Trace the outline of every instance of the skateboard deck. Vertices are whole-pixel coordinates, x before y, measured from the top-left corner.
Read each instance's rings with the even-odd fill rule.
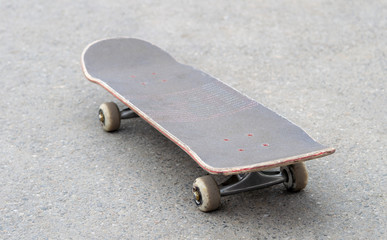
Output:
[[[259,171],[292,164],[322,157],[333,153],[335,149],[323,146],[315,141],[300,128],[281,116],[208,74],[189,66],[180,63],[163,50],[147,42],[138,39],[128,38],[117,38],[97,41],[86,47],[82,55],[82,68],[87,79],[102,86],[138,115],[181,148],[204,169],[210,173],[228,175]]]

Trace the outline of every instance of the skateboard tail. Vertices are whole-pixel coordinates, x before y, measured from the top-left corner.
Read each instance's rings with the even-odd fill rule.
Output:
[[[311,152],[313,153],[304,154],[292,157],[285,158],[277,160],[270,161],[254,165],[249,166],[245,166],[241,168],[237,167],[229,169],[220,169],[222,168],[214,169],[206,168],[202,166],[205,170],[212,174],[216,174],[231,175],[245,173],[260,171],[268,170],[274,168],[285,166],[297,163],[315,159],[327,156],[333,154],[336,150],[333,148],[328,148],[321,151]]]

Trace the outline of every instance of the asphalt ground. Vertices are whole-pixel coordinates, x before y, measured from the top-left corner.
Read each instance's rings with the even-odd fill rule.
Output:
[[[0,239],[328,239],[386,239],[386,154],[386,139],[387,13],[386,1],[177,1],[107,1],[103,0],[85,1],[0,1],[0,122]],[[119,36],[135,37],[151,42],[166,50],[180,62],[191,65],[216,77],[299,125],[320,143],[338,149],[334,155],[307,163],[310,177],[308,188],[297,194],[289,194],[281,185],[222,198],[222,206],[218,211],[207,214],[196,210],[190,191],[194,178],[207,174],[180,149],[141,119],[124,121],[119,132],[108,134],[101,129],[97,120],[98,106],[103,102],[117,100],[100,87],[87,81],[81,72],[80,57],[85,46],[95,40]]]

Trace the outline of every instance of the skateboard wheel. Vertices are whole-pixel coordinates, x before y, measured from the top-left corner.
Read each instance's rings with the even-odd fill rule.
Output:
[[[200,177],[195,180],[193,184],[193,188],[192,191],[194,196],[194,200],[199,210],[203,211],[204,212],[209,212],[218,209],[220,205],[220,199],[221,197],[219,188],[216,182],[211,176],[207,175],[207,176]]]
[[[300,191],[305,188],[308,182],[308,174],[307,169],[305,163],[301,162],[302,163],[298,163],[282,167],[281,168],[281,173],[287,177],[287,179],[284,183],[285,186],[287,190],[292,192],[296,192]]]
[[[108,132],[114,131],[118,129],[120,127],[121,115],[117,105],[115,103],[111,102],[107,102],[102,104],[101,104],[99,108],[99,119],[104,130]]]

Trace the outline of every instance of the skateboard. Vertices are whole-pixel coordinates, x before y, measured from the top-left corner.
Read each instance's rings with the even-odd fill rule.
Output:
[[[83,71],[87,79],[100,85],[128,107],[120,111],[114,102],[103,103],[99,109],[99,119],[104,130],[109,132],[117,130],[120,126],[121,119],[140,117],[181,148],[201,167],[210,174],[196,179],[193,184],[192,191],[194,200],[200,211],[207,212],[217,209],[221,203],[221,196],[267,187],[277,184],[283,183],[288,191],[297,192],[306,187],[308,175],[304,162],[332,154],[336,149],[320,145],[300,128],[281,116],[208,74],[190,66],[179,63],[165,51],[145,41],[131,38],[116,38],[96,41],[87,46],[83,52],[81,62]],[[226,181],[220,184],[215,181],[211,174],[230,175]]]

